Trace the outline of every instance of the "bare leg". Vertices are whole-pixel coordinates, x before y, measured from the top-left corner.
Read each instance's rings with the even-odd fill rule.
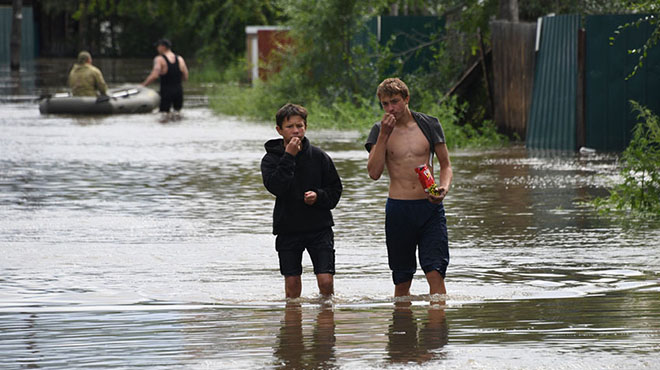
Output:
[[[321,273],[316,275],[317,281],[318,286],[320,294],[325,297],[328,297],[334,294],[334,290],[333,275],[329,273]]]
[[[399,297],[408,296],[410,295],[410,289],[412,282],[412,280],[398,284],[395,285],[395,294],[394,292],[395,297]]]
[[[426,273],[426,278],[429,285],[431,298],[431,304],[444,304],[444,301],[433,301],[433,295],[442,294],[446,294],[446,289],[443,277],[438,271],[434,270]]]
[[[182,118],[182,116],[180,112],[181,111],[175,110],[172,113],[172,117],[170,118],[174,121],[180,121]]]
[[[300,297],[302,288],[301,277],[299,276],[285,276],[285,290],[286,298],[296,298]]]

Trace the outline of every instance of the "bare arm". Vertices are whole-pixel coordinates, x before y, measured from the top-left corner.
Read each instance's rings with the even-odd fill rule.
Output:
[[[142,83],[143,86],[147,86],[152,82],[159,78],[160,75],[162,70],[162,66],[158,56],[154,58],[153,68],[149,75],[147,77]]]
[[[441,192],[439,196],[428,195],[429,200],[433,203],[440,203],[444,199],[448,192],[450,188],[453,176],[449,153],[447,147],[445,143],[439,143],[435,145],[435,153],[438,159],[440,166],[440,175],[438,180],[437,185]]]
[[[453,177],[453,172],[450,159],[449,153],[447,147],[445,143],[439,143],[441,144],[436,144],[435,149],[436,155],[438,158],[439,163],[441,167],[440,171],[439,186],[445,189],[445,193],[449,191]]]
[[[378,138],[376,142],[370,150],[367,166],[368,173],[371,179],[378,180],[381,176],[385,166],[386,156],[386,150],[387,142],[394,127],[396,120],[394,116],[386,113],[381,121],[381,126]]]
[[[184,60],[181,56],[178,56],[179,60],[180,70],[182,74],[182,79],[183,81],[187,81],[189,77],[189,72],[186,64]]]

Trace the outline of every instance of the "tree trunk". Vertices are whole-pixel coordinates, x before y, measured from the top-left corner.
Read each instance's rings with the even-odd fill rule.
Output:
[[[507,20],[511,22],[519,22],[519,17],[518,0],[499,0],[499,4],[498,19]]]
[[[83,0],[80,2],[81,12],[80,17],[78,21],[78,43],[77,48],[79,52],[83,50],[87,50],[89,48],[88,41],[90,39],[88,33],[88,13],[87,15],[88,7],[88,0]]]
[[[388,15],[394,16],[398,16],[399,14],[399,5],[398,3],[394,3],[390,5],[390,14]]]
[[[11,30],[10,53],[10,69],[16,71],[20,69],[21,49],[21,42],[22,8],[22,0],[12,0],[12,26]]]

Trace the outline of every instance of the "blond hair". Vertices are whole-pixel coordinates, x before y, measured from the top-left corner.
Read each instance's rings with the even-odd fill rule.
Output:
[[[409,95],[409,90],[407,86],[403,81],[398,78],[387,78],[380,83],[377,89],[377,95],[379,99],[385,96],[393,96],[397,94],[401,95],[403,99],[407,98]]]

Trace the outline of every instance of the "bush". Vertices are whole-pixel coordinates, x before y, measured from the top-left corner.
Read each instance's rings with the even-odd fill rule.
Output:
[[[321,2],[313,0],[280,0],[279,4],[287,18],[287,25],[291,27],[290,35],[293,41],[277,53],[271,60],[273,64],[260,66],[277,73],[271,73],[266,82],[257,81],[253,87],[242,86],[235,77],[246,75],[244,68],[235,63],[216,79],[223,82],[215,87],[211,104],[213,109],[224,114],[241,116],[255,120],[272,122],[276,110],[287,102],[299,103],[309,109],[308,123],[317,128],[352,129],[367,133],[375,121],[382,117],[382,110],[375,94],[376,87],[386,77],[396,74],[411,85],[411,109],[430,114],[439,118],[445,130],[449,147],[481,147],[502,145],[508,141],[503,135],[498,134],[493,124],[479,119],[466,125],[458,125],[459,118],[464,118],[468,106],[451,99],[438,104],[453,78],[462,69],[449,56],[454,48],[446,47],[440,33],[433,36],[433,52],[436,57],[429,71],[421,70],[401,76],[403,63],[390,50],[391,41],[382,46],[366,28],[366,21],[385,8],[389,8],[388,3],[381,0],[330,0]]]
[[[254,87],[244,86],[236,82],[221,82],[213,87],[210,93],[210,104],[212,109],[218,113],[273,123],[275,112],[288,101],[301,104],[309,110],[308,122],[315,128],[347,130],[357,130],[366,134],[373,124],[380,119],[383,113],[374,94],[373,98],[365,98],[355,95],[351,100],[340,98],[330,103],[311,91],[303,97],[296,99],[277,92],[269,84],[258,82]],[[432,115],[439,119],[443,127],[449,148],[477,148],[500,147],[508,144],[508,138],[498,132],[494,124],[489,120],[476,125],[468,124],[461,126],[458,122],[466,108],[466,104],[459,105],[454,97],[438,104],[430,93],[418,96],[411,96],[411,99],[419,98],[413,109]]]
[[[631,101],[631,105],[641,121],[636,125],[633,131],[633,137],[629,145],[622,154],[620,173],[624,181],[614,186],[611,190],[608,198],[597,198],[592,202],[602,212],[613,211],[619,213],[633,213],[645,216],[660,217],[660,121],[657,115],[635,101]]]

